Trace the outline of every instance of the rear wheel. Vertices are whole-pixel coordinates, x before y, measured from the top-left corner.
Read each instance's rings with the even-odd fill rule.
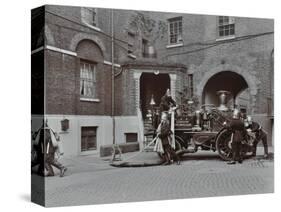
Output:
[[[216,148],[218,152],[220,157],[224,160],[229,161],[227,160],[231,160],[232,156],[231,140],[231,136],[232,134],[230,130],[224,129],[219,134],[216,139]]]

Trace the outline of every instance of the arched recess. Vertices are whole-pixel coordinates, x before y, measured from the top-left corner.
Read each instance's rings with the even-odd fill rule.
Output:
[[[244,78],[240,75],[234,72],[230,71],[224,71],[218,73],[214,75],[209,79],[204,87],[202,95],[202,103],[205,104],[213,104],[217,106],[219,106],[219,100],[217,92],[221,90],[225,90],[230,92],[229,96],[228,101],[230,101],[234,104],[235,103],[237,103],[236,99],[238,95],[248,88],[248,85]],[[234,105],[228,105],[230,107]]]
[[[249,105],[250,111],[247,112],[250,113],[254,113],[256,100],[256,96],[258,91],[258,84],[260,83],[258,79],[253,75],[255,74],[250,74],[249,70],[245,69],[242,69],[241,67],[233,65],[225,64],[214,67],[207,71],[205,71],[203,76],[200,80],[200,82],[196,87],[195,93],[200,97],[202,96],[201,101],[201,103],[204,103],[204,96],[203,98],[204,93],[203,92],[207,83],[212,77],[221,72],[225,72],[228,71],[237,74],[243,78],[248,87],[248,91],[250,96]],[[224,81],[220,81],[222,82],[217,82],[222,85],[222,86],[228,84]]]
[[[87,60],[98,63],[103,63],[104,60],[103,53],[99,46],[91,40],[85,39],[83,40],[81,40],[77,45],[77,46],[75,50],[77,52],[77,56],[78,58]]]
[[[75,51],[76,51],[77,46],[81,41],[85,40],[89,40],[95,43],[100,49],[103,55],[105,51],[106,53],[106,49],[102,41],[96,36],[91,34],[81,33],[77,33],[72,39],[70,43],[70,50]]]

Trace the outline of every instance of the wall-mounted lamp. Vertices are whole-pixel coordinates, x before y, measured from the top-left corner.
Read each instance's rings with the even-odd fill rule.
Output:
[[[61,120],[61,130],[63,131],[67,131],[69,128],[69,120],[68,119],[65,119]]]

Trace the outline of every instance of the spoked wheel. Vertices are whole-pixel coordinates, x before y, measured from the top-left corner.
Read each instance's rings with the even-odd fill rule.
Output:
[[[225,129],[221,131],[217,137],[216,142],[216,148],[218,152],[220,157],[224,160],[229,161],[227,160],[231,160],[232,156],[232,154],[231,149],[232,151],[231,144],[231,135],[232,135],[231,131]]]

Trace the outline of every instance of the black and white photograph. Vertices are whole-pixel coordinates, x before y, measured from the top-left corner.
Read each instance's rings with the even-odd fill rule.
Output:
[[[215,15],[203,15],[193,14],[69,6],[47,5],[31,10],[32,41],[31,46],[32,149],[31,153],[32,189],[31,200],[46,207],[177,199],[220,196],[269,193],[274,193],[274,81],[274,19]]]
[[[1,211],[38,211],[42,210],[93,211],[139,212],[148,211],[225,211],[229,212],[246,211],[265,212],[278,210],[280,199],[280,105],[280,63],[279,59],[281,19],[278,2],[273,0],[262,1],[186,0],[163,1],[95,0],[43,0],[19,1],[12,0],[1,2],[1,20],[1,128]]]

